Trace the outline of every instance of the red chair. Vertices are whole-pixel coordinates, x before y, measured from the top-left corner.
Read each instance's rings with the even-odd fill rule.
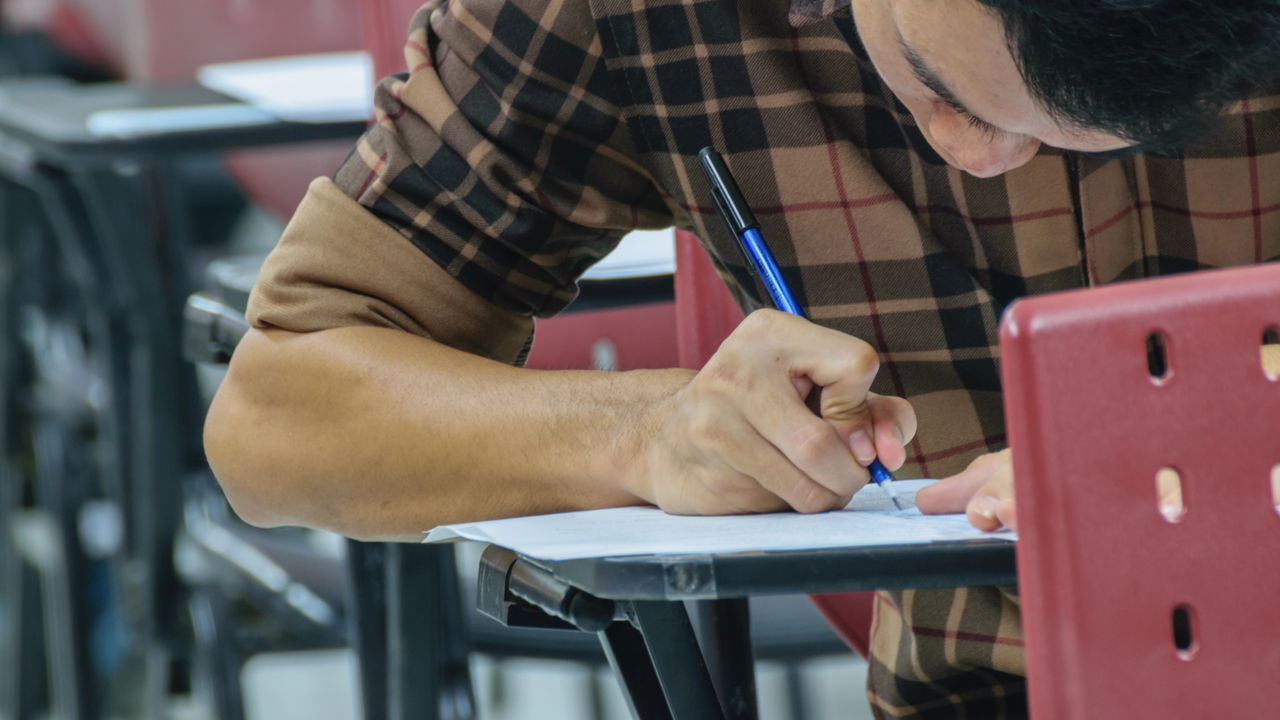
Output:
[[[590,369],[613,370],[658,369],[677,366],[677,346],[674,328],[676,317],[674,304],[670,302],[657,302],[628,307],[580,312],[571,312],[546,320],[538,320],[535,342],[525,367],[535,369]]]
[[[1280,384],[1260,363],[1260,344],[1275,342],[1280,320],[1280,267],[1270,265],[1176,276],[1021,300],[1008,311],[1002,333],[1006,410],[1017,483],[1019,539],[1017,551],[1027,657],[1031,715],[1039,720],[1134,718],[1272,717],[1280,706],[1280,517],[1272,484],[1280,459]],[[1157,474],[1180,490],[1157,492]]]
[[[534,344],[525,367],[537,369],[575,369],[626,370],[676,367],[678,363],[675,308],[672,299],[672,236],[670,232],[634,234],[622,242],[630,247],[610,256],[589,271],[582,279],[580,296],[567,312],[553,318],[537,320]],[[646,252],[636,256],[637,245]]]

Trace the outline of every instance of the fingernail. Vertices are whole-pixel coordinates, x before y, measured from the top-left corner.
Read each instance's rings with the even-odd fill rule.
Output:
[[[864,430],[859,430],[850,435],[849,441],[850,447],[855,457],[860,463],[866,465],[876,458],[876,452],[874,444],[868,434]]]
[[[996,510],[1000,500],[994,496],[982,495],[973,498],[969,505],[969,510],[987,519],[996,519]]]

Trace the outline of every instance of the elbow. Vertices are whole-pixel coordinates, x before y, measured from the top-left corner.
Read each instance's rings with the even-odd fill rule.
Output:
[[[229,374],[213,399],[204,425],[203,440],[207,462],[233,511],[245,522],[256,527],[265,528],[279,527],[288,523],[274,499],[266,491],[263,473],[255,468],[256,449],[244,429],[245,421],[255,412],[255,408],[248,407],[236,389]]]
[[[336,479],[344,478],[343,468],[335,467],[333,454],[326,451],[327,439],[314,437],[317,428],[333,424],[316,417],[326,411],[307,400],[316,394],[305,389],[316,380],[303,378],[301,386],[294,382],[309,372],[300,366],[299,352],[288,350],[292,334],[280,331],[251,330],[239,344],[226,375],[211,404],[204,424],[203,437],[206,459],[232,510],[246,523],[261,528],[300,526],[329,530],[359,538],[364,528],[352,518],[361,518],[362,499],[352,497]],[[313,438],[302,444],[298,438]]]
[[[281,422],[281,404],[271,397],[263,378],[270,377],[272,361],[270,343],[262,343],[262,331],[252,330],[241,342],[225,377],[213,399],[205,420],[203,438],[206,460],[234,512],[247,523],[256,527],[267,528],[293,524],[288,506],[287,476],[282,477],[273,447],[276,442],[270,429]]]
[[[367,458],[358,452],[370,443],[356,442],[357,451],[351,451],[353,430],[365,424],[352,420],[353,412],[341,392],[329,391],[333,387],[349,388],[358,382],[346,375],[334,375],[312,342],[296,343],[301,336],[279,330],[253,330],[241,341],[207,414],[203,436],[206,458],[232,509],[246,523],[258,527],[302,526],[333,531],[357,539],[413,537],[420,540],[420,534],[389,532],[386,519],[391,501],[367,484]]]

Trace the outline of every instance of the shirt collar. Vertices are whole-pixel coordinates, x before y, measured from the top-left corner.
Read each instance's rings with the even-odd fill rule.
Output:
[[[823,20],[842,12],[850,10],[850,0],[790,0],[789,22],[794,28]]]

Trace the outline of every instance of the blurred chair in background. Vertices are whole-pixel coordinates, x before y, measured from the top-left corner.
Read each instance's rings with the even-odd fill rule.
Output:
[[[55,75],[81,82],[104,81],[118,76],[119,68],[111,59],[112,55],[104,50],[102,35],[96,23],[76,8],[53,0],[5,0],[0,6],[0,78],[24,75]]]
[[[179,361],[177,333],[190,270],[186,252],[207,225],[186,199],[209,197],[219,181],[206,158],[230,147],[342,137],[347,146],[363,123],[300,127],[268,120],[249,128],[206,126],[178,131],[157,121],[174,105],[227,102],[212,93],[182,88],[155,90],[129,85],[79,88],[56,79],[5,82],[0,92],[5,214],[4,263],[14,281],[6,283],[3,316],[6,384],[3,471],[7,477],[0,550],[6,575],[22,581],[6,592],[7,627],[47,649],[48,668],[42,667],[38,651],[4,658],[13,691],[3,697],[12,717],[25,718],[47,711],[64,718],[93,718],[106,712],[133,717],[159,716],[171,683],[186,682],[171,664],[184,658],[181,588],[173,572],[172,544],[180,513],[181,478],[199,465],[199,414],[189,369]],[[140,126],[96,134],[90,124],[98,112],[134,110]],[[146,48],[145,38],[132,37],[117,47]],[[39,612],[33,600],[34,577],[39,576]],[[128,5],[139,12],[169,4]],[[274,29],[285,38],[297,23]],[[44,637],[32,639],[32,628],[42,628]]]

